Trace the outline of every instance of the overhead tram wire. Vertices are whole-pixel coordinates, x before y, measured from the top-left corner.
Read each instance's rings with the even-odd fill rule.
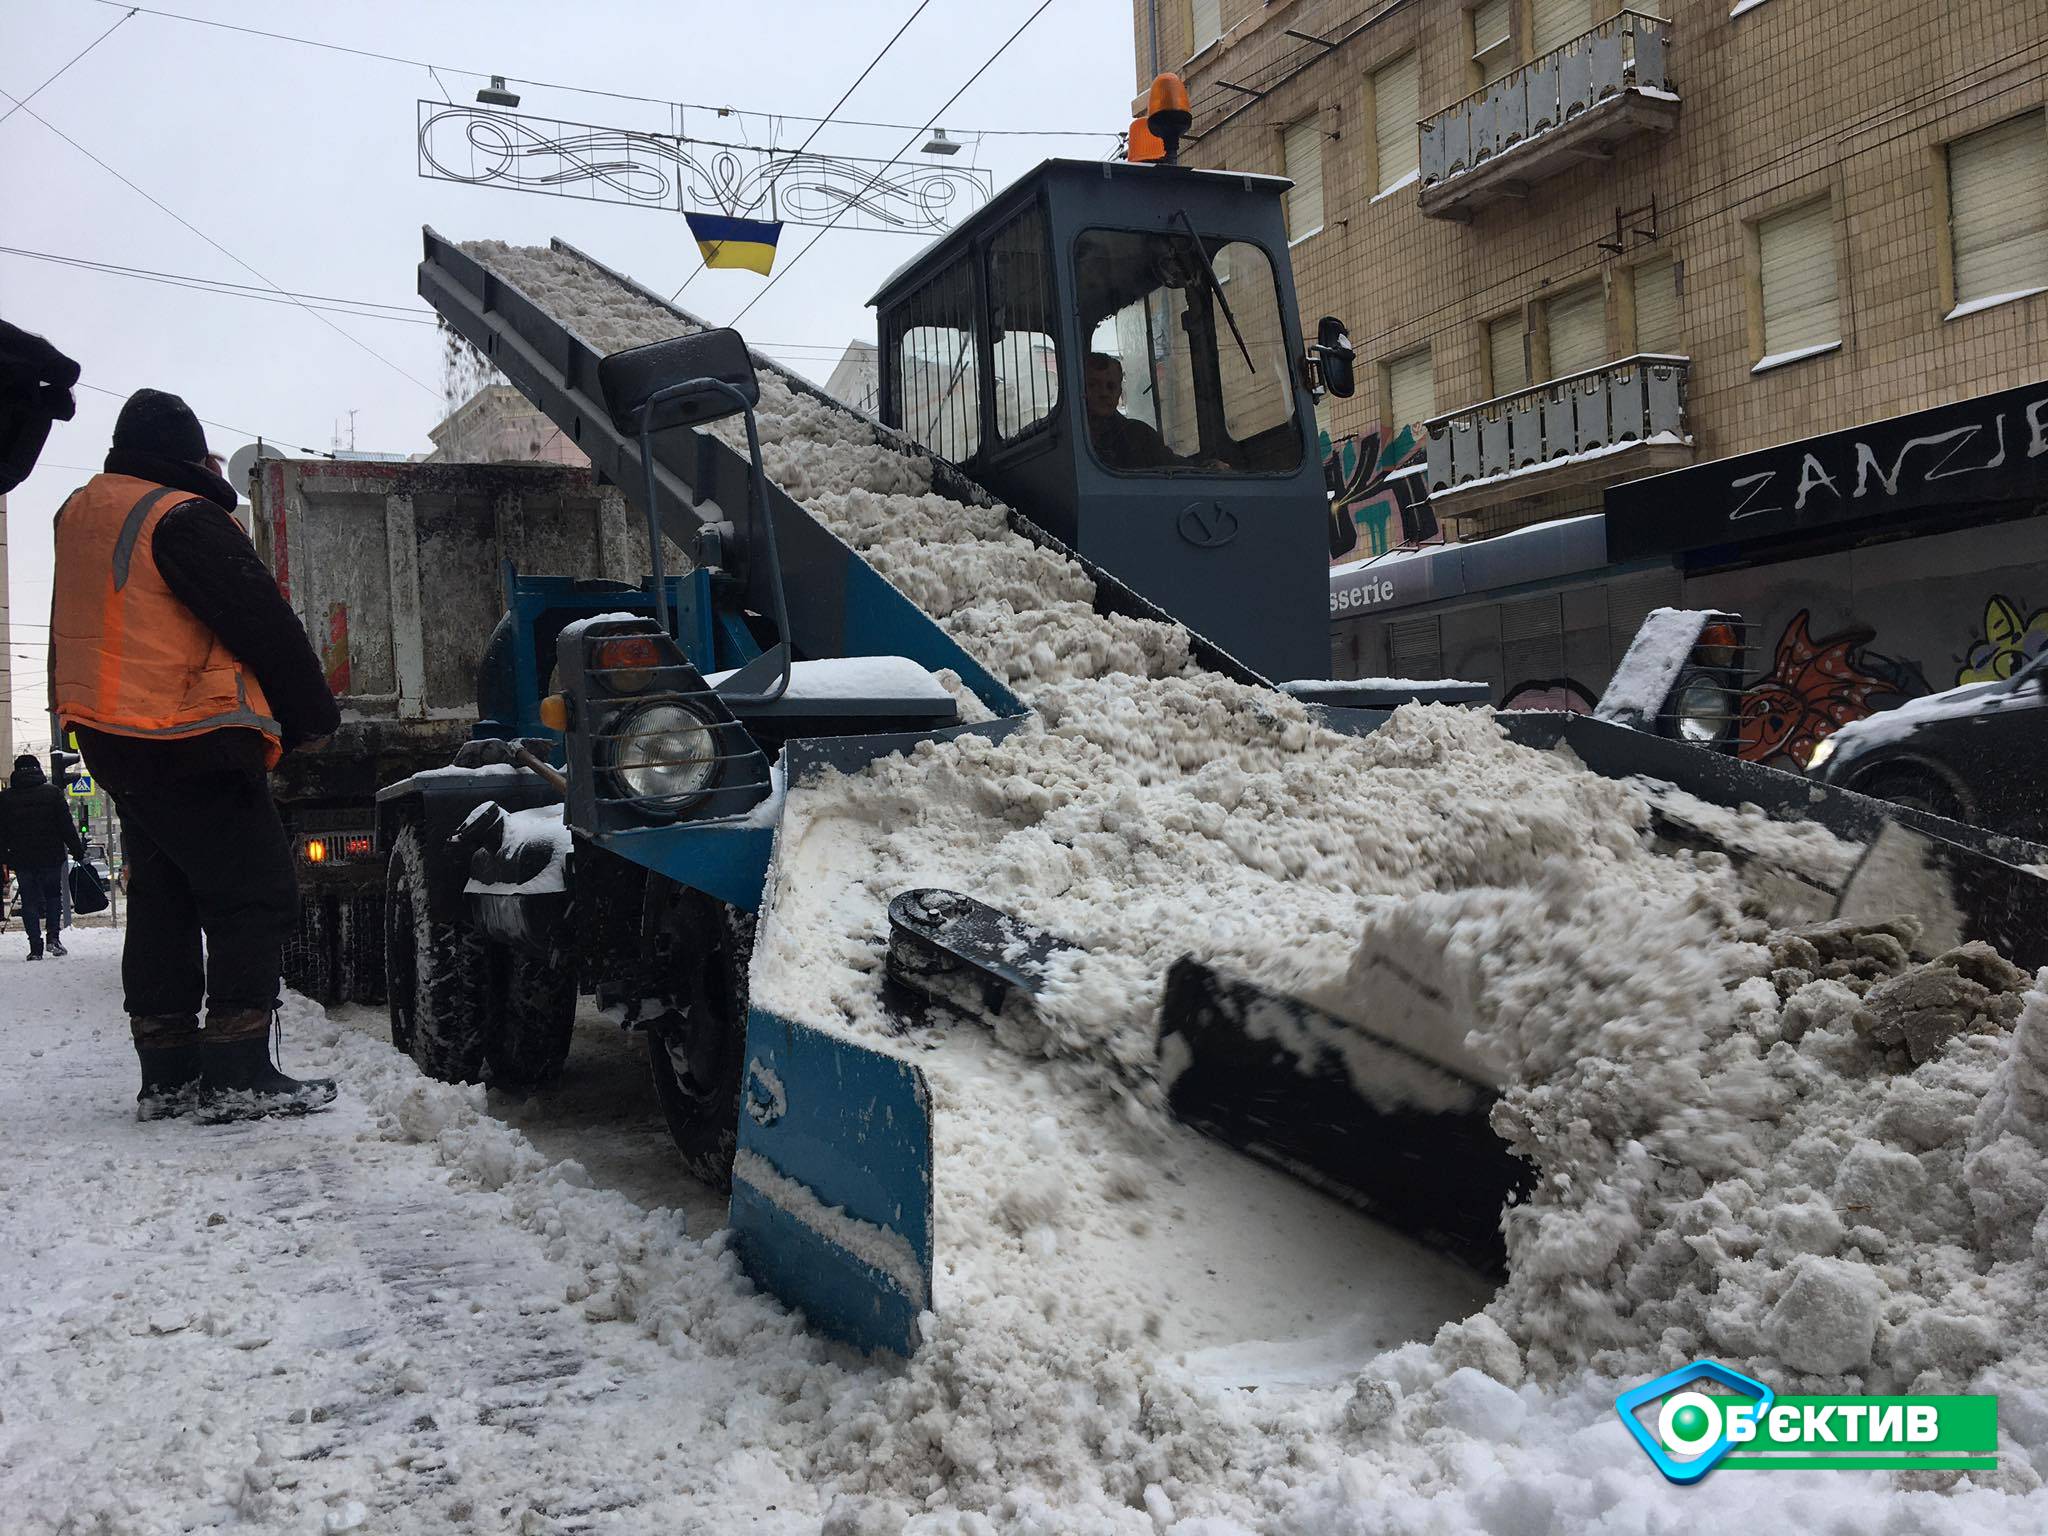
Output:
[[[823,123],[827,119],[793,113],[706,103],[679,102],[666,98],[511,75],[404,56],[145,6],[126,6],[123,0],[93,0],[93,3],[134,11],[146,16],[207,27],[419,69],[438,69],[471,78],[486,79],[497,73],[511,84],[694,111],[778,119],[798,123]],[[976,128],[959,130],[983,137],[1070,137],[1099,139],[1105,136],[1099,131],[1062,129],[1006,128]],[[911,126],[900,122],[838,119],[840,126],[900,130]]]
[[[96,48],[136,14],[136,9],[130,6],[113,24],[33,89],[4,114],[0,114],[0,124],[3,124],[88,54]]]
[[[80,153],[211,246],[259,279],[270,289],[283,296],[337,334],[437,400],[441,400],[441,392],[342,328],[325,314],[294,297],[264,274],[126,176],[26,104],[1,88],[0,93]]]
[[[1053,0],[1042,0],[1016,29],[922,125],[866,184],[871,187],[879,180],[883,171],[909,153],[920,135],[928,133],[952,105],[975,84],[1049,7]],[[832,229],[852,206],[855,199],[848,197],[830,220],[785,264],[753,296],[726,324],[733,327]]]
[[[798,158],[806,151],[839,109],[869,76],[932,1],[920,0],[917,6],[885,43],[823,118],[819,119],[795,154]],[[694,269],[669,297],[669,302],[674,303],[689,285],[710,266],[707,259]]]
[[[296,445],[296,439],[258,432],[200,416],[199,420],[203,423],[248,439],[289,446]],[[125,392],[81,380],[73,387],[82,388],[125,401],[133,391]],[[330,452],[298,445],[298,451],[309,455],[332,457]]]

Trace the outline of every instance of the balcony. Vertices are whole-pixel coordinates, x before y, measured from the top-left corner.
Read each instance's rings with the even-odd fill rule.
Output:
[[[1454,517],[1505,501],[1615,483],[1691,463],[1694,451],[1685,405],[1689,358],[1641,353],[1428,420],[1426,466],[1431,509],[1441,517]]]
[[[1667,60],[1671,23],[1625,10],[1587,34],[1502,77],[1420,125],[1420,207],[1425,216],[1468,222],[1476,209],[1500,200],[1526,198],[1531,185],[1586,163],[1611,159],[1618,144],[1639,134],[1668,134],[1675,130],[1681,99],[1670,89]]]

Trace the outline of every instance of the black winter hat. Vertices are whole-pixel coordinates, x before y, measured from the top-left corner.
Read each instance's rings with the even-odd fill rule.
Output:
[[[140,389],[128,398],[119,414],[112,438],[112,448],[195,464],[205,460],[208,450],[200,420],[178,395],[152,389]]]

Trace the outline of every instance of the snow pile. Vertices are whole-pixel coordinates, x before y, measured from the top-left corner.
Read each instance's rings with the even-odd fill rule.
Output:
[[[1033,703],[1035,716],[1004,739],[929,744],[790,796],[751,978],[756,1003],[917,1054],[934,1091],[939,1275],[920,1353],[845,1390],[806,1382],[765,1421],[805,1420],[804,1473],[845,1492],[826,1530],[1279,1530],[1667,1528],[1681,1516],[1611,1415],[1618,1389],[1703,1354],[1761,1374],[1782,1390],[1994,1390],[2008,1402],[2006,1462],[1925,1520],[2038,1527],[2048,1455],[2048,1150],[2048,997],[1980,946],[1913,963],[1905,923],[1817,924],[1771,863],[1832,884],[1854,855],[1826,833],[1659,797],[1753,857],[1662,851],[1650,836],[1652,793],[1509,742],[1488,713],[1414,705],[1362,740],[1331,734],[1297,701],[1192,669],[1185,630],[1094,615],[1086,573],[1008,531],[1001,508],[964,506],[931,492],[930,462],[899,452],[869,426],[763,377],[763,456],[780,484]],[[1485,1306],[1427,1257],[1313,1204],[1165,1120],[1155,1053],[1159,978],[1183,952],[1368,1023],[1504,1088],[1495,1124],[1538,1171],[1533,1198],[1506,1214],[1511,1278]],[[1060,962],[1037,1010],[903,1039],[879,999],[887,900],[921,885],[954,886],[1084,946]],[[559,253],[470,248],[606,350],[674,334],[684,323]],[[1921,1521],[1879,1477],[1788,1485],[1717,1477],[1714,1510],[1734,1529],[1796,1515],[1847,1530]],[[1235,1285],[1202,1291],[1203,1255],[1238,1268]],[[1287,1376],[1288,1390],[1236,1393],[1217,1385]],[[1348,1263],[1367,1281],[1347,1297],[1332,1282]],[[687,1338],[723,1326],[715,1313],[691,1318]],[[1342,1246],[1363,1230],[1377,1259]]]

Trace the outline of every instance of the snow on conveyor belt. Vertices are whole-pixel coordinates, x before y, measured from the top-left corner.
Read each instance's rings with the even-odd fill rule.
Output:
[[[1086,573],[1009,532],[1002,513],[933,495],[930,465],[881,441],[872,425],[764,376],[761,421],[769,473],[1033,705],[1034,719],[1004,740],[929,746],[791,794],[751,978],[755,998],[779,1011],[922,1056],[936,1097],[939,1287],[923,1345],[850,1439],[830,1408],[808,1471],[870,1502],[832,1530],[983,1529],[902,1523],[917,1510],[974,1509],[1000,1530],[1153,1530],[1205,1515],[1205,1531],[1361,1529],[1642,1530],[1710,1519],[1729,1527],[2040,1529],[2048,1429],[2048,994],[2002,961],[1977,946],[1917,965],[1906,924],[1814,925],[1721,856],[1653,847],[1645,792],[1506,741],[1487,712],[1409,705],[1363,740],[1330,734],[1297,702],[1190,668],[1184,630],[1093,615]],[[1495,1123],[1539,1173],[1536,1194],[1506,1217],[1511,1278],[1484,1308],[1422,1342],[1380,1351],[1405,1293],[1375,1276],[1363,1311],[1343,1291],[1358,1219],[1263,1222],[1286,1185],[1204,1167],[1205,1148],[1162,1120],[1153,1054],[1158,979],[1181,952],[1368,1021],[1388,1012],[1452,1036],[1508,1084]],[[1611,1414],[1616,1392],[1698,1354],[1762,1375],[1781,1391],[1975,1391],[2001,1394],[2004,1462],[1955,1497],[1895,1490],[1882,1475],[1717,1475],[1711,1501],[1675,1505]],[[909,885],[953,885],[1082,944],[1035,1014],[896,1040],[877,998],[886,898]],[[658,339],[693,324],[563,252],[466,247],[603,350]],[[1745,840],[1834,867],[1855,851],[1730,811]]]

